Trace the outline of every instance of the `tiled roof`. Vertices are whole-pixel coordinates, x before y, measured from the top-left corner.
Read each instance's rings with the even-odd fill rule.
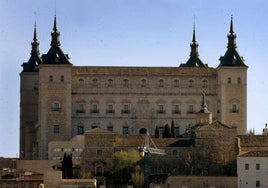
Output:
[[[216,75],[217,73],[215,68],[193,67],[140,67],[128,67],[104,66],[74,66],[72,70],[73,71],[73,75],[81,75],[89,74],[93,76],[107,75],[122,76],[160,76],[158,75],[165,76],[184,76],[191,75],[189,76],[196,75],[201,76]]]
[[[233,128],[226,125],[218,121],[216,121],[211,124],[201,126],[197,127],[197,130],[220,130],[233,129]]]
[[[239,156],[240,157],[268,157],[268,150],[256,150],[254,151],[250,151],[246,153]]]

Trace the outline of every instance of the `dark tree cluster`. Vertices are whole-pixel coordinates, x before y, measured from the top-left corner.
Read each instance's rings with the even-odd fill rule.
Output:
[[[174,122],[172,119],[171,126],[171,128],[167,123],[164,127],[164,130],[162,134],[162,138],[174,138],[176,137],[175,133],[175,129]],[[159,128],[160,127],[156,126],[155,131],[155,138],[159,138],[160,136]]]
[[[72,154],[69,154],[69,155],[65,153],[62,161],[62,178],[65,179],[73,179],[73,167],[72,158]]]

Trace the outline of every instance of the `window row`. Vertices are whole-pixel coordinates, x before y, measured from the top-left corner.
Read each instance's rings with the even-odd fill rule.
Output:
[[[230,84],[232,84],[232,78],[230,77],[227,78],[227,83]],[[236,80],[237,85],[238,84],[241,84],[241,78],[239,76]]]
[[[106,84],[107,87],[111,87],[115,86],[115,80],[110,78],[111,79],[107,79]],[[149,81],[146,79],[141,79],[140,82],[140,87],[145,87],[149,86]],[[123,88],[124,87],[129,87],[131,84],[129,80],[130,79],[123,79],[121,84]],[[96,87],[100,85],[100,81],[97,80],[99,79],[94,78],[92,81],[91,85],[94,87]],[[193,79],[189,79],[188,82],[188,87],[190,88],[194,88],[195,86],[195,80]],[[164,87],[165,86],[165,82],[164,79],[159,79],[157,84],[159,88],[160,87]],[[209,84],[207,79],[203,79],[201,83],[203,84],[201,84],[203,88],[207,88]],[[174,79],[172,85],[175,87],[180,87],[180,80],[176,79]],[[77,81],[79,81],[79,85],[83,86],[85,84],[85,80],[81,78]]]
[[[89,110],[91,114],[98,114],[100,113],[100,109],[98,103],[94,103],[92,104],[91,105],[91,109]],[[78,103],[77,106],[76,113],[79,114],[85,114],[86,112],[85,104],[83,103]],[[105,109],[106,114],[115,114],[116,112],[115,108],[115,104],[107,104],[106,107],[106,111]],[[124,104],[122,105],[121,114],[129,114],[131,113],[131,109],[130,104]],[[165,114],[166,112],[165,105],[161,104],[159,104],[158,106],[157,104],[156,114]],[[234,103],[232,103],[230,109],[230,113],[239,113],[239,111],[238,104]],[[173,105],[173,109],[171,111],[172,114],[181,114],[181,109],[180,105]],[[196,112],[195,107],[195,105],[190,104],[189,106],[188,104],[188,108],[186,111],[187,114],[192,114]],[[52,111],[59,111],[61,110],[60,105],[61,104],[57,101],[56,100],[53,104]]]
[[[49,82],[54,82],[55,80],[54,76],[50,75],[49,76]],[[59,80],[61,81],[59,82],[64,82],[65,80],[65,79],[64,75],[61,75]]]
[[[80,124],[80,125],[77,126],[77,134],[80,135],[84,134],[85,128],[83,127],[85,126]],[[129,125],[128,127],[127,125],[122,127],[122,134],[126,135],[129,134],[130,134],[130,130]],[[180,127],[178,126],[176,126],[174,127],[175,137],[179,137],[180,135]],[[159,135],[163,135],[164,131],[164,126],[157,126],[159,133]],[[113,125],[109,125],[105,128],[109,131],[114,132],[114,127]],[[140,128],[139,134],[144,134],[148,131],[144,128],[142,128],[141,130]],[[92,129],[99,127],[98,125],[92,125],[91,128]]]
[[[259,163],[257,163],[256,165],[255,163],[255,168],[256,170],[260,170],[261,167]],[[250,168],[249,164],[247,162],[245,165],[245,170],[249,170]]]
[[[64,158],[60,156],[54,156],[53,155],[52,160],[61,160]],[[81,160],[81,157],[73,156],[72,155],[72,160]]]
[[[53,151],[56,152],[81,152],[84,150],[81,148],[54,148]]]
[[[115,105],[113,104],[108,104],[105,110],[106,114],[115,114],[116,112]],[[119,113],[124,114],[129,114],[133,111],[130,108],[130,104],[124,104],[122,107],[122,108]],[[92,104],[90,111],[91,114],[99,114],[100,112],[100,110],[98,104]],[[165,114],[166,112],[165,106],[163,105],[157,105],[157,108],[155,112],[157,114]],[[76,108],[76,113],[81,114],[85,114],[86,112],[86,110],[84,104],[79,104],[77,110]],[[173,105],[173,109],[171,111],[172,114],[181,114],[181,109],[180,105]],[[188,108],[185,113],[192,114],[196,112],[194,108],[195,105],[188,105]]]

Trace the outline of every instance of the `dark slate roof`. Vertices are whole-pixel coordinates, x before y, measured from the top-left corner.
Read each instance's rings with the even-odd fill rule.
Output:
[[[56,17],[55,15],[54,22],[53,31],[51,34],[52,39],[51,42],[51,46],[47,54],[43,54],[42,56],[43,64],[70,64],[68,54],[64,54],[64,53],[60,47],[60,42],[59,38],[60,34],[58,31],[57,26]]]
[[[203,63],[200,59],[199,57],[194,56],[190,56],[190,57],[186,63],[185,64],[181,64],[180,67],[208,67],[208,65]]]
[[[28,62],[24,62],[22,65],[23,69],[23,72],[38,72],[39,68],[39,66],[42,62],[41,58],[37,55],[31,55],[30,60],[29,58]]]
[[[51,47],[47,53],[48,54],[43,54],[42,56],[43,64],[72,64],[69,61],[69,59],[68,55],[63,53],[63,52],[59,46],[51,46]]]
[[[220,60],[220,65],[218,66],[247,66],[244,63],[244,59],[239,55],[235,48],[228,48],[224,56],[221,56],[219,60]]]

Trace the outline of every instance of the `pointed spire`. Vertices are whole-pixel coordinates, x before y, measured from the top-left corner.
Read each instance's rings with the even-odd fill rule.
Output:
[[[233,28],[233,15],[231,15],[231,20],[230,29],[229,33],[232,34],[234,33]]]
[[[40,55],[39,47],[39,43],[37,39],[36,23],[36,19],[35,21],[34,28],[34,32],[33,41],[31,43],[32,46],[31,55]]]
[[[234,33],[233,26],[233,16],[231,16],[230,30],[228,36],[228,44],[227,48],[235,48],[237,47],[236,42],[235,38],[236,40],[236,34]]]
[[[195,24],[194,22],[193,31],[193,35],[192,42],[195,43],[196,43],[195,30]]]
[[[60,33],[58,32],[57,25],[56,13],[54,19],[53,32],[51,34],[52,37],[51,46],[60,46],[60,41],[59,39]]]
[[[199,55],[198,50],[198,46],[199,46],[196,40],[195,27],[195,22],[193,28],[193,33],[192,42],[190,46],[191,46],[191,51],[190,56],[198,57]]]

